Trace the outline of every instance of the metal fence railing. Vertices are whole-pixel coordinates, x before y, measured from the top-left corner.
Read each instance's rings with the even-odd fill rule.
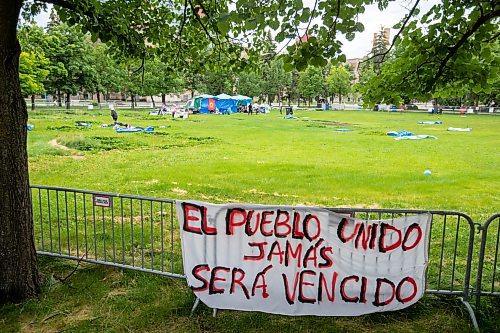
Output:
[[[179,231],[174,218],[174,202],[170,200],[62,188],[31,185],[36,249],[41,254],[114,266],[176,277],[183,277]]]
[[[184,278],[178,221],[175,217],[175,201],[171,200],[73,189],[31,185],[36,250],[40,254],[113,266],[175,277]],[[475,316],[468,302],[471,296],[476,295],[476,306],[481,296],[500,296],[499,250],[500,242],[500,213],[495,214],[481,227],[463,212],[443,211],[344,208],[327,208],[333,211],[367,221],[391,219],[422,213],[430,213],[432,217],[429,241],[429,260],[426,283],[426,293],[459,296],[467,307],[476,327]],[[477,228],[481,233],[479,252],[479,260],[473,253]]]
[[[499,256],[500,238],[500,213],[497,213],[489,218],[480,228],[482,235],[480,248],[478,270],[476,288],[476,306],[479,306],[481,296],[500,296],[500,260]]]

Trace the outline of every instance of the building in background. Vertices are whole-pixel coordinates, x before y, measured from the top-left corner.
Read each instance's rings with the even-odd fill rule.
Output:
[[[374,33],[373,35],[373,39],[372,52],[378,50],[386,50],[389,48],[390,42],[390,28],[386,28],[382,26],[381,25],[380,31]]]

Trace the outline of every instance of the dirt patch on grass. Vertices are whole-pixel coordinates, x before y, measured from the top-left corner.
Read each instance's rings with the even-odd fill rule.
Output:
[[[64,318],[65,325],[69,325],[83,321],[94,319],[92,315],[92,309],[87,305],[82,308],[76,310]]]
[[[65,146],[58,143],[56,139],[49,141],[48,144],[53,147],[67,151],[74,151],[74,150],[70,148]]]
[[[57,139],[55,139],[48,142],[49,145],[55,148],[74,153],[77,151],[73,149],[66,146],[62,145],[57,142]],[[66,158],[70,158],[76,160],[84,160],[85,158],[84,156],[74,154],[76,155],[63,156]]]
[[[173,188],[172,191],[173,192],[180,195],[185,195],[189,192],[188,191],[178,188]]]
[[[345,205],[337,205],[334,207],[343,208],[353,208],[372,209],[380,209],[381,207],[380,205],[376,203],[371,203],[373,204],[363,204]]]
[[[316,123],[321,124],[325,126],[352,126],[357,124],[348,123],[336,122],[335,122],[319,120],[303,120],[303,121]]]
[[[247,191],[244,191],[244,193],[256,194],[263,195],[267,195],[277,197],[283,197],[298,198],[298,196],[296,195],[281,194],[276,192],[270,193],[259,191],[256,189],[251,189]]]

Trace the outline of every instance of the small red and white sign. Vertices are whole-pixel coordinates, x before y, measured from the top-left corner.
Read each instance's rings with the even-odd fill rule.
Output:
[[[100,195],[95,195],[94,194],[93,199],[94,206],[110,208],[112,207],[112,200],[110,196]]]

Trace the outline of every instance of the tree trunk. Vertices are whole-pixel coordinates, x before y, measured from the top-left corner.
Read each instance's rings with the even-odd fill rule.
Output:
[[[68,91],[66,94],[66,109],[69,110],[71,106],[70,103],[71,103],[70,100],[70,94]]]
[[[62,107],[62,101],[61,92],[59,88],[57,91],[57,96],[58,106],[61,107]]]
[[[165,93],[162,93],[161,97],[162,95],[162,104],[165,104],[166,102],[166,97]]]
[[[35,94],[31,95],[31,110],[35,110],[35,95],[33,95]]]
[[[2,1],[0,3],[0,162],[0,303],[20,300],[36,296],[39,291],[39,280],[35,247],[34,242],[33,220],[29,182],[27,148],[27,108],[20,89],[19,78],[19,63],[20,47],[16,37],[16,28],[22,1]]]
[[[131,108],[134,109],[135,107],[134,99],[134,95],[132,93],[131,98]]]
[[[153,108],[157,107],[155,106],[155,102],[153,96],[152,95],[150,96],[153,106]]]
[[[100,106],[101,101],[100,97],[100,93],[98,90],[96,94],[97,100],[98,105],[99,103],[99,108]]]
[[[342,103],[342,96],[339,92],[339,103]]]

